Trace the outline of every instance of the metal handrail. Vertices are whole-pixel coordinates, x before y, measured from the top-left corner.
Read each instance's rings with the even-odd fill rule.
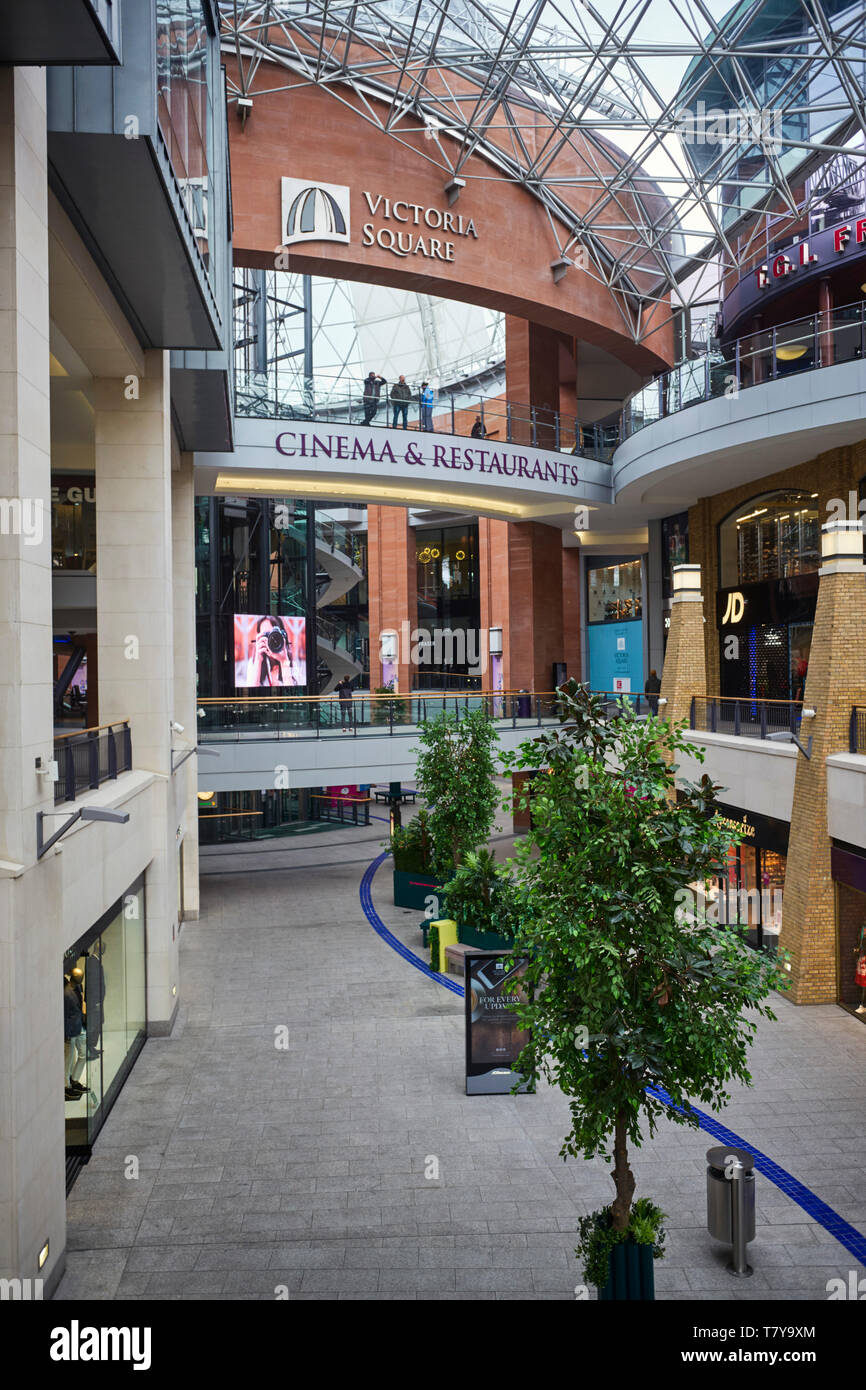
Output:
[[[841,361],[866,360],[866,300],[859,300],[845,305],[834,306],[827,314],[815,313],[742,335],[725,345],[696,358],[688,359],[658,376],[627,398],[623,405],[619,432],[620,442],[652,424],[700,402],[724,397],[733,383],[737,392],[795,372],[811,372]],[[813,361],[802,367],[794,366],[780,374],[778,350],[796,343],[804,343],[812,348]],[[845,357],[838,357],[838,336],[845,333],[852,339],[853,347]],[[747,364],[761,364],[751,381],[743,381],[743,367]],[[722,378],[719,368],[729,369]],[[636,411],[636,404],[647,408]],[[847,320],[839,316],[852,315]]]

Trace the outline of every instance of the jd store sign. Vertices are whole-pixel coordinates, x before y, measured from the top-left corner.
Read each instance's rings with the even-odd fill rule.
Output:
[[[364,191],[362,212],[361,243],[364,247],[376,246],[400,258],[419,256],[453,263],[459,238],[479,239],[473,218],[401,199],[393,200],[383,194]],[[286,247],[311,242],[333,242],[348,244],[351,239],[350,187],[291,178],[282,178],[282,245]]]

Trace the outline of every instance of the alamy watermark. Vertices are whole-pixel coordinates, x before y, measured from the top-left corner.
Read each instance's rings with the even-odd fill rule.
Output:
[[[0,534],[22,536],[26,545],[40,545],[44,536],[44,520],[46,504],[43,498],[10,498],[0,497]]]
[[[452,667],[465,667],[469,676],[481,676],[487,672],[489,655],[489,629],[439,627],[433,630],[421,627],[413,628],[408,620],[403,620],[398,637],[399,648],[398,657],[400,664],[415,666],[429,666],[438,671]]]
[[[682,108],[675,113],[676,128],[684,144],[692,146],[729,147],[759,143],[765,147],[779,147],[783,142],[782,112],[777,109],[738,107],[729,108],[707,107],[703,100],[699,100],[694,110]]]

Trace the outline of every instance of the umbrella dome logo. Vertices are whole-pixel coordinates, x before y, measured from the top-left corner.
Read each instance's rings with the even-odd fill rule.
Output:
[[[348,244],[350,240],[350,191],[347,186],[333,185],[292,178],[282,178],[283,245],[291,245],[306,242],[335,242]]]

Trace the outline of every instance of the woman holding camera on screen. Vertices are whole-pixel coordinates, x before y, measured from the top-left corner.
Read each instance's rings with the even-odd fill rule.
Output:
[[[292,646],[281,618],[265,615],[258,620],[252,652],[248,664],[246,685],[250,687],[296,686],[300,683],[295,674]]]

